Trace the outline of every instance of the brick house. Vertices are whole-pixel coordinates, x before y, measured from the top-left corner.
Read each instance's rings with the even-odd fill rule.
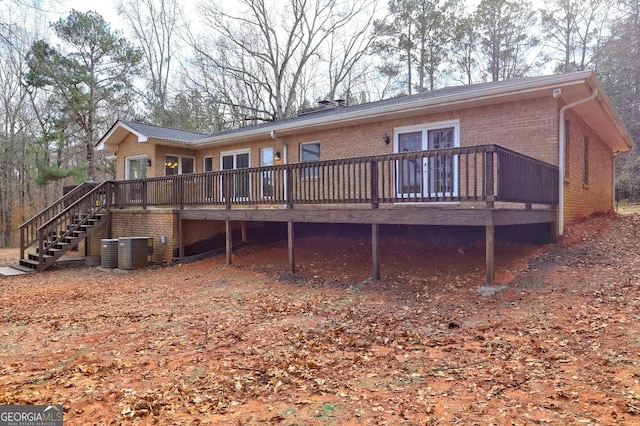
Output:
[[[600,211],[610,211],[614,202],[614,156],[632,149],[632,140],[592,71],[453,87],[348,107],[342,101],[324,102],[314,108],[302,111],[292,118],[207,135],[122,120],[116,122],[97,144],[98,150],[113,154],[116,165],[113,202],[118,208],[109,208],[112,235],[146,235],[166,241],[167,250],[157,257],[168,260],[176,253],[184,254],[184,247],[219,233],[226,234],[227,260],[231,262],[231,230],[245,224],[286,223],[289,239],[290,270],[295,270],[293,224],[304,222],[370,224],[372,228],[373,277],[379,277],[377,250],[379,225],[393,224],[485,227],[487,250],[487,281],[493,281],[493,248],[495,227],[546,223],[551,239],[563,233],[564,224]]]

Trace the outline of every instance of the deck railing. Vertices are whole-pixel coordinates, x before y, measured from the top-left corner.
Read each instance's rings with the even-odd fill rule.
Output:
[[[40,227],[62,212],[95,188],[99,184],[92,182],[86,182],[77,186],[72,190],[43,210],[19,226],[21,244],[20,242],[21,249],[20,258],[24,258],[24,254],[25,248],[34,244],[38,241],[39,235],[38,231]]]
[[[290,208],[302,204],[370,204],[374,209],[382,203],[485,201],[491,203],[498,201],[532,204],[556,204],[558,200],[558,168],[538,160],[493,144],[487,145],[442,149],[373,156],[240,169],[114,182],[114,206],[174,206],[178,207],[201,206],[227,206],[286,205]]]

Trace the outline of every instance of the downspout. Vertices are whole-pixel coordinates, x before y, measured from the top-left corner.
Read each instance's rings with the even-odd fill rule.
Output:
[[[564,228],[564,187],[565,165],[565,156],[566,142],[565,137],[566,133],[565,128],[565,119],[564,117],[565,111],[583,103],[588,102],[596,98],[598,94],[597,88],[594,88],[592,94],[586,98],[574,102],[564,106],[560,109],[559,118],[559,194],[558,217],[558,234],[563,236]]]
[[[618,206],[618,202],[616,188],[616,161],[620,154],[620,152],[619,151],[615,151],[613,155],[612,162],[612,195],[613,193],[612,202],[612,210],[617,210]]]
[[[287,164],[288,156],[288,144],[287,144],[277,136],[275,130],[272,130],[270,133],[271,138],[275,141],[279,143],[283,146],[283,155],[282,160],[283,158],[283,164]]]
[[[272,130],[270,133],[271,138],[275,141],[279,143],[283,146],[282,159],[282,164],[287,164],[288,160],[288,144],[286,143],[276,135],[276,131]],[[284,172],[284,183],[285,199],[287,198],[288,191],[287,184],[287,169]],[[287,206],[285,203],[285,208]],[[285,201],[289,202],[289,200]]]

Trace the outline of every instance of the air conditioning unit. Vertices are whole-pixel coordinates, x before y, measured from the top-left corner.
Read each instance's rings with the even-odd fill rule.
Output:
[[[119,239],[101,239],[101,267],[106,268],[118,268],[118,263]]]
[[[147,237],[120,237],[118,244],[118,268],[124,270],[141,268],[148,266],[148,259],[149,245],[152,249],[152,242],[153,240]]]

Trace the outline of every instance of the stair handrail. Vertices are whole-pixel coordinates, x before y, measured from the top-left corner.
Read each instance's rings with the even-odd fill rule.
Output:
[[[93,182],[85,182],[78,185],[73,189],[55,201],[50,205],[20,225],[19,224],[20,234],[20,258],[24,258],[24,254],[26,249],[34,244],[38,240],[37,229],[44,221],[49,219],[57,212],[64,210],[69,204],[87,194],[89,187],[95,187],[98,185]]]
[[[82,196],[46,222],[41,225],[36,229],[38,246],[38,259],[39,264],[38,269],[40,271],[44,270],[44,259],[45,253],[58,244],[75,231],[87,223],[91,214],[103,209],[109,210],[111,203],[112,194],[110,190],[111,182],[106,180]],[[63,232],[60,224],[69,224],[73,217],[82,215],[84,213],[84,219]],[[52,236],[45,243],[45,237]],[[25,255],[21,253],[21,259]]]

